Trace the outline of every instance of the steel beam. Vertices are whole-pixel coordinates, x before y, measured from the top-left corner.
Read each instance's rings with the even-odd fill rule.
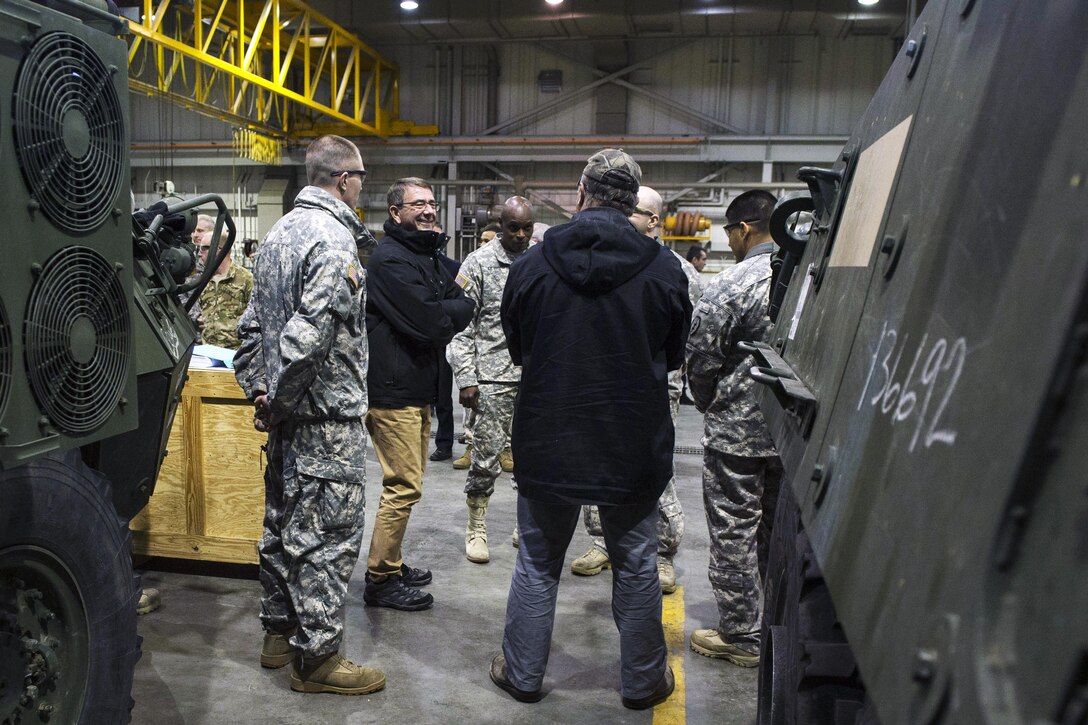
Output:
[[[481,135],[490,135],[507,128],[518,125],[544,112],[568,103],[573,100],[605,84],[619,79],[633,71],[640,65],[655,57],[671,53],[690,43],[680,43],[662,49],[639,61],[611,73],[607,73],[594,67],[593,71],[603,76],[595,81],[563,94],[550,101],[535,106],[513,117],[482,131]]]
[[[128,20],[133,37],[129,53],[131,85],[145,93],[150,89],[191,109],[233,123],[245,118],[247,126],[280,136],[306,135],[316,128],[333,128],[346,135],[389,136],[393,126],[413,125],[398,119],[398,67],[358,38],[298,0],[143,0],[141,21]]]
[[[689,186],[681,189],[674,193],[670,194],[662,200],[664,205],[668,204],[679,199],[688,193],[695,190],[693,186]],[[729,165],[727,164],[716,171],[701,178],[697,183],[706,183],[711,181],[724,173],[729,169]]]
[[[581,66],[589,70],[603,80],[607,78],[608,82],[618,85],[630,91],[647,97],[675,112],[695,119],[707,125],[713,129],[727,131],[739,134],[747,133],[744,129],[728,123],[718,118],[687,107],[677,101],[657,92],[638,86],[620,78],[615,78],[604,71],[567,54],[559,52],[555,48],[545,44],[538,44],[540,49],[556,57]],[[646,62],[650,58],[645,58],[633,67]],[[679,46],[670,46],[669,51],[676,50]]]
[[[368,167],[430,165],[461,161],[478,163],[513,162],[584,162],[593,151],[606,146],[624,147],[641,163],[743,163],[762,164],[767,161],[780,164],[813,165],[832,165],[838,158],[847,138],[839,136],[727,136],[692,137],[576,137],[558,138],[526,137],[486,137],[399,139],[385,141],[357,140],[363,158]],[[136,143],[130,148],[133,166],[153,166],[161,162],[162,151],[168,151],[175,166],[230,165],[245,162],[231,157],[229,141],[222,142],[165,144]],[[303,147],[295,147],[284,154],[284,164],[303,165],[305,153]]]

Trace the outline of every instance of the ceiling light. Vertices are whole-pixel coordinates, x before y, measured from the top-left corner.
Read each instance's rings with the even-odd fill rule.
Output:
[[[871,6],[877,4],[880,0],[858,0],[859,4],[866,6]]]
[[[557,5],[561,4],[564,0],[546,0],[547,4],[552,5]]]
[[[402,0],[400,6],[402,9],[410,11],[418,9],[419,3],[415,0]]]

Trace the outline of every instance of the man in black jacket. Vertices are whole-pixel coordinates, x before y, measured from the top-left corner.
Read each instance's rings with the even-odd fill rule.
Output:
[[[420,499],[430,432],[430,409],[437,397],[439,361],[454,334],[467,327],[475,308],[437,258],[449,238],[434,230],[438,208],[430,187],[424,179],[412,177],[395,181],[387,194],[390,218],[384,223],[385,239],[372,254],[368,265],[366,319],[370,350],[368,381],[370,407],[366,421],[383,474],[383,490],[372,536],[364,594],[365,604],[412,611],[430,608],[434,597],[417,589],[431,581],[431,571],[405,566],[402,557],[402,543],[412,506]]]
[[[577,524],[581,504],[597,504],[614,570],[612,608],[620,634],[622,704],[643,710],[667,699],[674,687],[661,622],[661,593],[656,564],[656,503],[671,476],[674,433],[669,406],[667,372],[680,368],[692,310],[685,277],[676,258],[666,248],[635,230],[628,220],[635,206],[642,171],[630,156],[618,149],[605,149],[591,156],[578,186],[578,211],[569,223],[548,229],[543,242],[512,264],[500,311],[511,357],[523,369],[512,432],[515,474],[519,487],[518,512],[520,546],[509,594],[502,653],[491,662],[491,680],[520,701],[539,701],[550,645],[558,582],[567,548]]]
[[[453,433],[454,428],[453,411],[453,372],[444,354],[439,358],[439,382],[438,395],[434,408],[434,414],[437,421],[435,440],[435,449],[429,457],[430,461],[444,461],[452,458]],[[438,253],[438,258],[452,278],[456,279],[460,266],[459,262],[449,257],[441,248]],[[440,234],[444,231],[436,221],[433,229]]]

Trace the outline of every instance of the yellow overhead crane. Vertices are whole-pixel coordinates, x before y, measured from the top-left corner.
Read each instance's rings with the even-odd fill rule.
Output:
[[[144,0],[140,21],[128,20],[133,37],[129,52],[130,85],[134,90],[167,98],[183,106],[230,123],[283,138],[337,133],[343,135],[437,135],[438,126],[421,126],[399,119],[399,68],[339,25],[296,0]]]

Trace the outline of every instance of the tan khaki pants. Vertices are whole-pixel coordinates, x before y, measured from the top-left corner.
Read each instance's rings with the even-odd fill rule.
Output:
[[[393,409],[372,408],[367,415],[366,422],[383,474],[383,487],[375,522],[367,565],[370,576],[380,581],[390,574],[399,573],[402,562],[401,548],[412,506],[421,498],[423,479],[430,435],[430,408],[406,407]]]

